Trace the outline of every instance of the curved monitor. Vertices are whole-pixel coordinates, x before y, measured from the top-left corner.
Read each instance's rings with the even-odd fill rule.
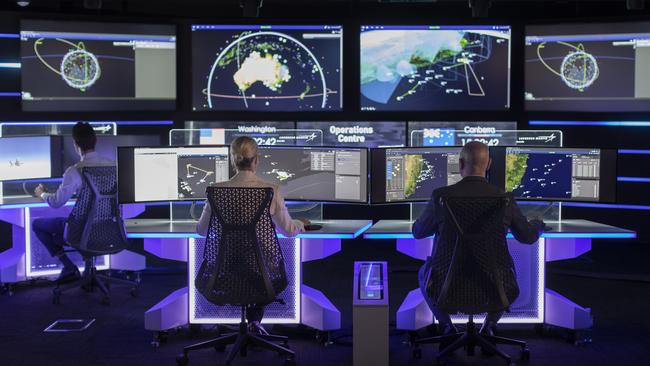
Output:
[[[593,148],[545,148],[523,147],[491,148],[492,164],[489,175],[491,182],[512,193],[517,199],[557,201],[615,202],[616,190],[616,151]]]
[[[363,148],[305,147],[282,147],[260,146],[260,157],[256,175],[262,179],[279,185],[282,194],[286,200],[292,201],[362,203],[368,203],[368,150]]]
[[[433,191],[438,188],[453,184],[460,181],[459,160],[461,147],[423,147],[419,148],[399,148],[373,149],[371,153],[372,179],[372,203],[396,203],[428,201]]]
[[[166,201],[201,200],[206,199],[206,189],[210,184],[225,181],[230,179],[229,150],[227,146],[191,146],[186,147],[118,147],[118,187],[120,203],[132,203]]]

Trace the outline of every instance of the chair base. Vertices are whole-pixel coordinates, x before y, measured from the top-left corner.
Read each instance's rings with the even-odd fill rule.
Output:
[[[295,353],[289,349],[288,341],[288,337],[276,335],[254,334],[249,332],[246,321],[242,321],[239,325],[239,331],[236,333],[229,333],[217,338],[185,347],[182,354],[177,357],[176,361],[179,366],[186,366],[189,362],[189,352],[201,349],[213,348],[220,352],[225,351],[226,345],[234,345],[227,354],[225,364],[230,365],[238,353],[242,357],[246,357],[247,353],[248,347],[253,346],[276,352],[281,355],[286,357],[284,364],[286,366],[295,366]],[[273,343],[280,342],[281,344]]]
[[[61,294],[68,291],[79,287],[88,292],[94,292],[95,288],[99,289],[103,295],[101,300],[102,304],[109,305],[110,303],[110,285],[115,284],[129,286],[131,287],[130,295],[134,297],[139,296],[139,288],[140,282],[139,277],[134,281],[112,277],[100,274],[98,272],[96,268],[94,259],[86,261],[86,266],[81,278],[72,282],[63,285],[57,284],[53,291],[53,303],[59,305]]]
[[[496,347],[496,345],[501,344],[512,345],[521,347],[520,359],[524,360],[528,360],[530,355],[526,342],[518,340],[484,334],[479,333],[471,316],[466,329],[466,332],[420,339],[413,341],[413,358],[421,358],[421,349],[418,347],[422,344],[440,344],[441,350],[436,356],[436,364],[442,364],[442,360],[460,348],[465,348],[467,352],[468,356],[474,356],[474,351],[475,347],[480,347],[483,353],[487,355],[496,355],[505,361],[508,366],[512,365],[510,356]],[[443,348],[444,343],[448,345]]]

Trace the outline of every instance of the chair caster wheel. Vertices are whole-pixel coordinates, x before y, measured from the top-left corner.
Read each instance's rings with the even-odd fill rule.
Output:
[[[295,359],[291,358],[289,358],[284,361],[283,366],[297,366]]]
[[[151,341],[150,344],[153,348],[159,348],[160,346],[160,342],[158,341]]]
[[[139,295],[139,288],[137,287],[133,287],[130,292],[130,295],[135,298],[137,298]]]
[[[415,348],[417,349],[413,349],[412,354],[413,359],[414,359],[418,360],[422,358],[422,350],[419,348]]]
[[[180,366],[184,366],[188,365],[189,361],[188,355],[182,354],[178,356],[177,355],[176,361],[177,365]]]
[[[521,360],[526,360],[524,361],[530,360],[530,352],[528,348],[523,348],[520,355]]]
[[[110,297],[106,296],[105,296],[101,299],[101,303],[104,305],[110,305],[111,301]]]

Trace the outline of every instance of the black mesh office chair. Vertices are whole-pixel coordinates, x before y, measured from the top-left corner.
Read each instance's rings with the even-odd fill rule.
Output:
[[[521,347],[521,359],[529,359],[529,353],[526,342],[479,333],[473,319],[474,315],[491,311],[500,311],[507,310],[512,302],[518,297],[519,293],[512,259],[508,251],[504,223],[505,210],[510,203],[510,196],[504,195],[495,197],[442,197],[441,202],[445,210],[444,225],[438,241],[426,288],[428,293],[440,309],[450,314],[461,313],[469,315],[466,331],[462,333],[414,340],[413,356],[417,358],[422,357],[419,345],[430,343],[450,344],[436,355],[436,360],[439,364],[443,358],[463,346],[469,355],[473,355],[475,346],[481,347],[486,354],[495,354],[502,358],[510,365],[511,360],[510,356],[496,348],[496,344],[507,344]]]
[[[276,296],[286,288],[287,282],[283,257],[274,226],[269,212],[274,192],[271,188],[236,188],[208,187],[207,196],[212,208],[210,223],[205,243],[204,257],[195,281],[196,288],[208,301],[220,306],[230,305],[241,307],[241,319],[238,332],[224,335],[218,338],[186,347],[177,359],[178,365],[187,365],[189,351],[208,348],[223,350],[226,345],[234,344],[225,359],[228,366],[238,353],[242,356],[246,356],[248,346],[253,345],[276,352],[287,357],[284,365],[295,365],[294,354],[288,347],[288,338],[281,336],[249,333],[245,316],[247,306],[268,304],[277,301]]]
[[[62,293],[78,286],[87,291],[93,291],[98,287],[103,294],[102,303],[109,304],[110,298],[109,287],[111,283],[129,285],[131,289],[131,296],[138,296],[139,280],[133,281],[106,276],[98,273],[95,265],[97,257],[119,253],[128,247],[128,242],[117,199],[117,175],[116,168],[112,166],[82,168],[80,172],[83,183],[77,198],[76,203],[68,219],[64,236],[66,241],[73,249],[65,252],[77,251],[81,254],[85,262],[85,269],[81,278],[64,286],[57,286],[53,291],[53,303],[58,304]]]

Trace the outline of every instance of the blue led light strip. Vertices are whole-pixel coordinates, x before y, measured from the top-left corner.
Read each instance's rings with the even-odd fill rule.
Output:
[[[631,232],[627,233],[590,233],[586,232],[582,233],[558,233],[548,232],[542,234],[541,237],[546,238],[636,238],[636,233]],[[389,234],[375,234],[371,233],[365,235],[364,238],[369,239],[414,239],[412,234],[403,233]],[[508,233],[506,238],[514,238],[513,234]]]
[[[627,182],[646,183],[650,183],[650,178],[644,177],[628,177],[621,176],[617,177],[617,179],[618,182]]]
[[[19,92],[0,92],[0,97],[20,97],[21,95],[21,93]]]
[[[619,154],[623,154],[642,155],[650,155],[650,150],[630,149],[619,149],[618,152]]]
[[[10,38],[15,39],[20,38],[20,35],[16,33],[0,33],[0,38]]]
[[[626,127],[650,127],[650,121],[557,121],[535,120],[529,121],[529,125],[548,126],[603,126]]]
[[[21,63],[7,62],[0,62],[0,68],[19,69],[21,68]]]
[[[614,204],[592,203],[568,202],[564,202],[562,206],[567,207],[592,208],[616,209],[637,210],[650,210],[650,206],[637,205],[619,204]]]

